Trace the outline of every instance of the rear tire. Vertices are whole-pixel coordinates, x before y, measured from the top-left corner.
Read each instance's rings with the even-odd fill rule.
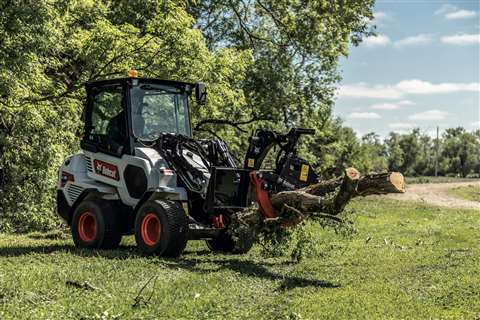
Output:
[[[118,215],[113,204],[106,200],[94,198],[83,201],[75,208],[72,219],[71,227],[72,237],[74,242],[77,247],[86,248],[110,249],[118,247],[121,241],[122,235],[121,221]]]
[[[138,211],[135,221],[135,236],[137,245],[141,251],[147,254],[155,254],[167,257],[177,257],[181,255],[185,248],[187,243],[188,223],[187,217],[182,207],[177,203],[172,201],[154,200],[149,200],[142,205]]]

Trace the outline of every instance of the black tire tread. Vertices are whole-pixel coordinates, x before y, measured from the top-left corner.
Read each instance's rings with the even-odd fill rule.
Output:
[[[155,200],[164,208],[168,221],[169,231],[170,237],[167,248],[165,250],[162,254],[162,256],[169,257],[177,257],[181,255],[185,248],[187,244],[188,239],[187,235],[188,231],[188,220],[186,215],[182,207],[178,203],[171,201],[165,201]]]
[[[148,200],[138,210],[135,220],[135,236],[138,248],[146,254],[157,254],[166,257],[177,257],[181,255],[185,248],[188,240],[188,219],[182,207],[178,202],[166,200]],[[159,241],[155,246],[151,247],[144,244],[141,234],[140,227],[145,214],[145,213],[151,210],[154,211],[156,215],[160,218],[161,222],[162,233]]]
[[[119,218],[118,213],[115,209],[115,206],[107,201],[104,201],[102,211],[105,227],[104,237],[102,242],[99,248],[106,249],[113,249],[118,247],[121,241],[123,233],[120,216]]]
[[[78,209],[85,207],[93,211],[99,210],[97,219],[97,223],[101,223],[98,220],[100,218],[104,226],[102,238],[93,246],[88,246],[88,248],[107,249],[112,249],[117,248],[121,241],[122,235],[121,220],[116,211],[114,204],[107,200],[95,197],[90,197],[80,202],[76,209],[72,218],[72,235],[77,246],[79,241],[75,238],[76,233],[73,229],[77,227],[73,221],[76,220],[76,216],[84,209],[80,210]]]

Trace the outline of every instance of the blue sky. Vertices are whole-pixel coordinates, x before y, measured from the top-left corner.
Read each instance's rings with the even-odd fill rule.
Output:
[[[373,131],[384,137],[391,131],[406,132],[416,127],[433,136],[437,125],[442,129],[450,127],[462,126],[470,130],[480,128],[480,0],[451,1],[419,0],[388,1],[377,0],[375,7],[375,20],[378,36],[374,38],[367,38],[360,46],[351,48],[350,55],[341,61],[341,67],[343,78],[334,109],[334,113],[340,117],[360,135]]]

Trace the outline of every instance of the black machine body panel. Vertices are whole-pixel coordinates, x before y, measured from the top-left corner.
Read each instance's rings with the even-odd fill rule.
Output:
[[[147,190],[148,186],[148,180],[143,168],[129,164],[126,167],[124,171],[124,177],[128,192],[131,197],[136,199],[140,199]]]

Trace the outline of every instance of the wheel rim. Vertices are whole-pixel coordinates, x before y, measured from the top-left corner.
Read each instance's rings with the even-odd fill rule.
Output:
[[[153,246],[158,243],[160,239],[161,231],[161,224],[159,218],[153,213],[147,213],[143,219],[141,225],[141,235],[143,240],[145,244],[149,246]]]
[[[96,219],[94,215],[90,212],[89,213],[88,211],[81,214],[79,219],[78,226],[78,233],[81,240],[85,242],[89,242],[93,241],[96,235]]]

